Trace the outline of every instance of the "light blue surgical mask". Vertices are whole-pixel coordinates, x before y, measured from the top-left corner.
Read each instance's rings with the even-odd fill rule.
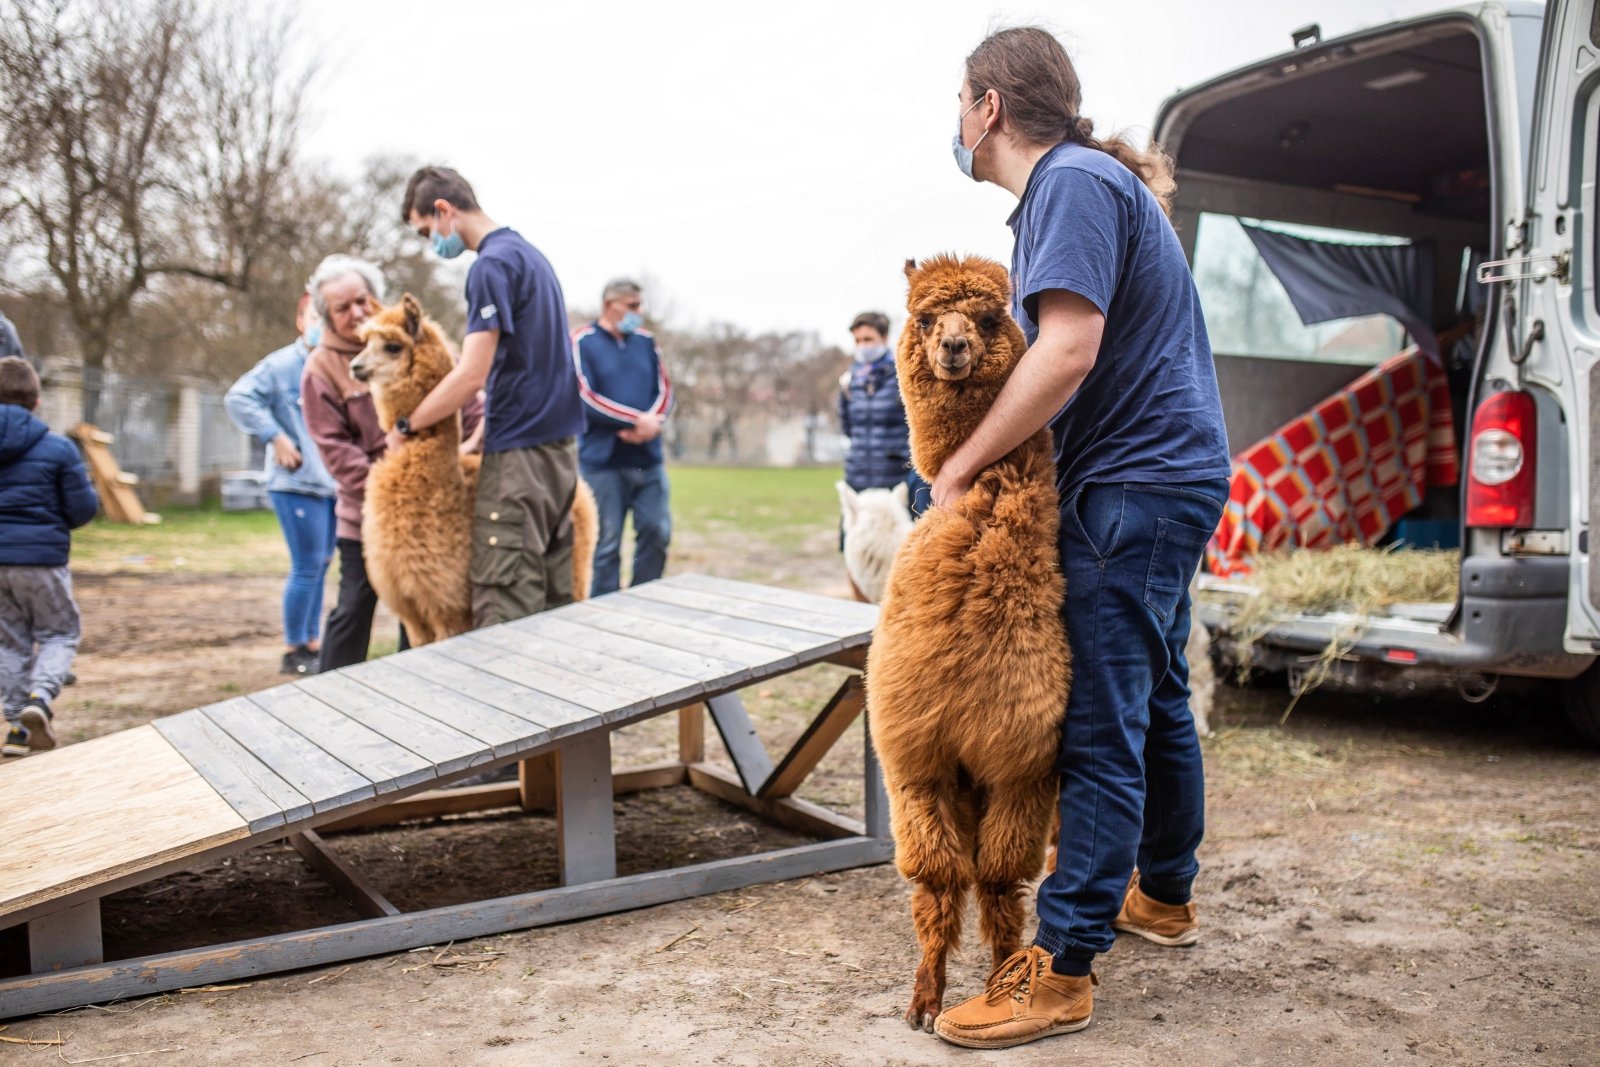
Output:
[[[313,350],[319,345],[323,334],[323,329],[320,322],[313,322],[305,332],[303,338],[306,347]]]
[[[857,345],[855,352],[855,358],[857,362],[870,363],[875,361],[887,354],[889,350],[887,345],[869,344]]]
[[[981,98],[972,104],[958,119],[958,127],[952,141],[952,146],[955,159],[959,168],[969,179],[978,180],[975,175],[973,167],[975,150],[984,140],[990,130],[986,129],[972,148],[965,148],[962,142],[961,124],[965,117],[982,102]]]
[[[644,324],[644,319],[639,312],[628,310],[618,323],[618,330],[625,335],[632,334],[640,329]]]
[[[458,229],[446,238],[435,229],[432,238],[432,246],[435,254],[444,259],[453,259],[462,254],[466,248],[464,240]]]

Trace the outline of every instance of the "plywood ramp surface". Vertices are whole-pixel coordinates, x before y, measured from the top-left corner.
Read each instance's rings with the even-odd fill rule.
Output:
[[[151,725],[133,729],[0,765],[0,840],[10,843],[0,853],[0,916],[135,871],[151,867],[248,836],[245,821]]]

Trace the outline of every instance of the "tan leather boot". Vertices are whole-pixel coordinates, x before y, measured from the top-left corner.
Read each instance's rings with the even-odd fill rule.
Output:
[[[1143,893],[1138,886],[1139,874],[1135,871],[1126,893],[1122,908],[1112,925],[1118,931],[1136,935],[1161,946],[1176,947],[1193,945],[1200,938],[1196,907],[1192,901],[1180,906],[1167,904],[1157,901]]]
[[[1010,1047],[1054,1035],[1075,1032],[1088,1026],[1092,1018],[1094,976],[1076,977],[1055,974],[1051,970],[1051,956],[1035,944],[1012,955],[990,974],[985,992],[939,1015],[933,1028],[942,1040],[964,1047],[986,1049]]]

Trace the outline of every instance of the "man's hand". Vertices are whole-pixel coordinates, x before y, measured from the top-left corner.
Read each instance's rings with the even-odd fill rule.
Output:
[[[932,504],[938,508],[952,507],[960,501],[972,487],[976,476],[962,471],[953,463],[947,462],[941,469],[931,486]]]
[[[646,443],[658,437],[662,429],[663,421],[661,416],[651,413],[645,413],[636,422],[634,428],[639,437],[638,443]]]
[[[400,448],[407,438],[396,429],[391,428],[386,435],[386,452],[393,452]]]
[[[302,465],[302,457],[291,438],[285,434],[280,434],[271,441],[276,464],[282,468],[289,471],[297,470]]]

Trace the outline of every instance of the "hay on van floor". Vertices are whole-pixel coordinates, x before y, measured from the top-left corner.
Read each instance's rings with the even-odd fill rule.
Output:
[[[1366,631],[1369,617],[1396,604],[1454,602],[1458,592],[1460,557],[1456,550],[1377,549],[1348,544],[1326,550],[1301,550],[1260,558],[1242,582],[1257,591],[1241,602],[1229,628],[1236,643],[1241,677],[1249,675],[1254,645],[1279,621],[1287,616],[1341,612],[1355,617],[1349,625],[1339,627],[1329,644],[1303,674],[1285,718],[1299,697],[1324,681],[1333,662],[1345,654]]]

